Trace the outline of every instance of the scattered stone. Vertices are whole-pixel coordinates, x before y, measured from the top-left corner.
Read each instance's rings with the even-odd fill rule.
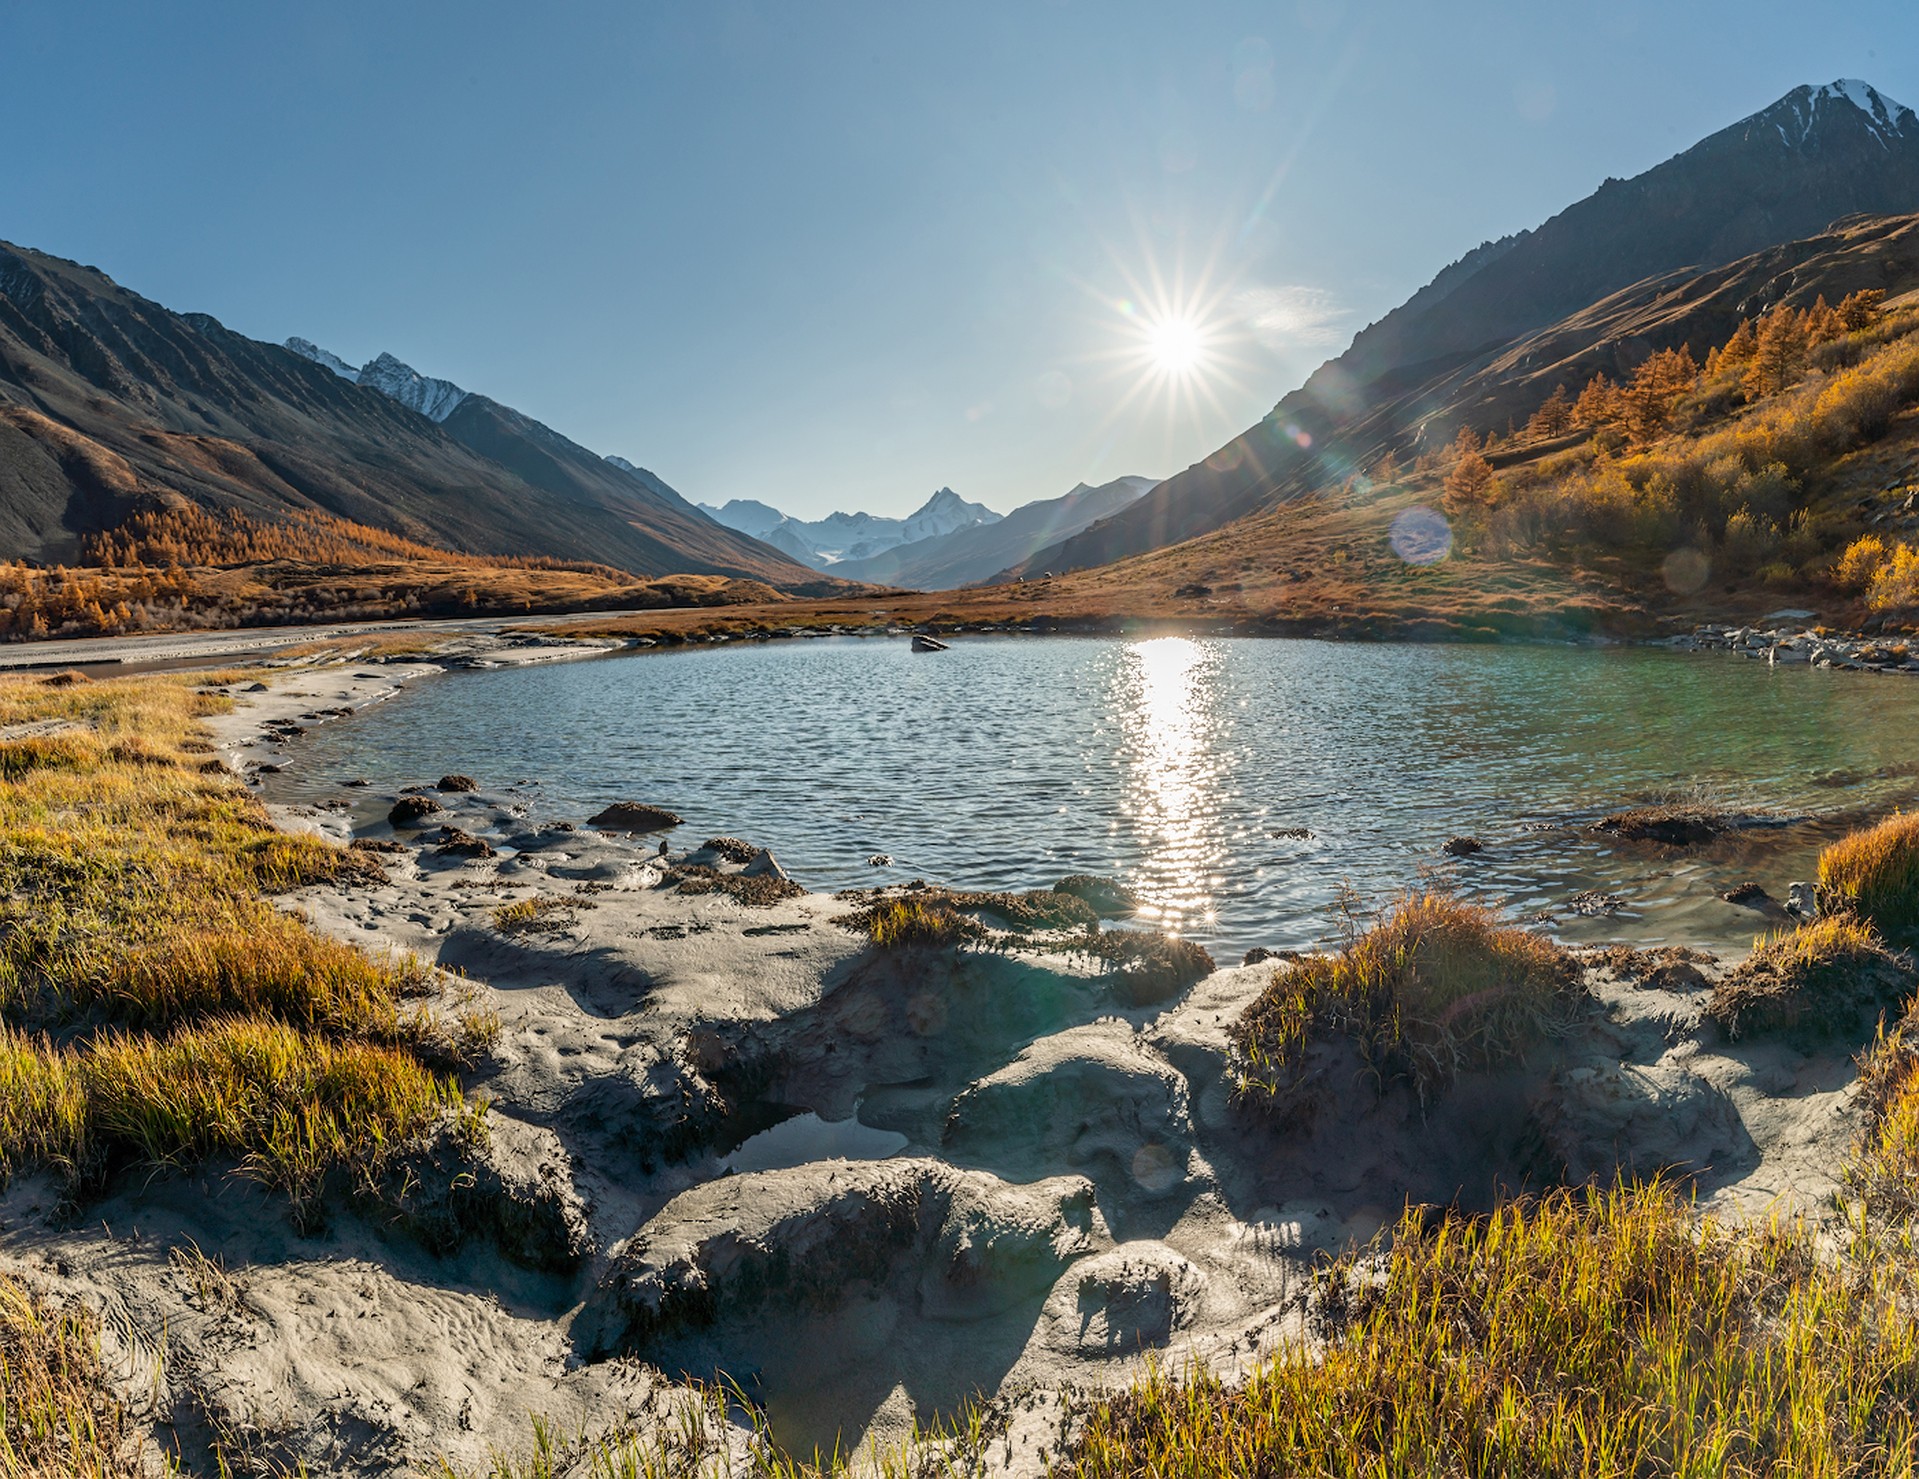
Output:
[[[401,797],[389,811],[388,822],[396,828],[417,828],[425,818],[444,810],[439,802],[428,796],[409,795]]]
[[[867,863],[869,867],[889,867],[893,865],[893,859],[890,854],[882,853],[876,853],[868,856]]]
[[[1299,952],[1283,949],[1276,949],[1260,946],[1248,950],[1242,960],[1242,966],[1250,966],[1272,961],[1289,963],[1303,958]]]
[[[641,833],[660,831],[679,826],[683,819],[678,815],[666,809],[636,802],[616,802],[589,819],[589,825],[605,829]]]
[[[344,782],[345,786],[351,788],[369,788],[372,784],[371,780],[366,778],[355,778]]]
[[[1817,888],[1814,883],[1801,881],[1789,883],[1788,890],[1787,909],[1789,913],[1808,918],[1815,917],[1818,912]]]
[[[1447,840],[1442,849],[1447,855],[1457,857],[1469,856],[1484,851],[1484,844],[1474,837],[1468,836],[1455,836]]]
[[[1288,840],[1311,840],[1315,834],[1308,828],[1297,826],[1290,826],[1270,830],[1269,834],[1273,839]]]
[[[408,850],[404,844],[394,839],[355,838],[348,845],[349,851],[384,854],[405,854]]]
[[[456,826],[444,825],[436,836],[435,854],[442,856],[463,856],[475,858],[489,858],[497,855],[496,850],[490,843]]]
[[[1567,905],[1574,913],[1583,917],[1597,917],[1610,915],[1624,908],[1627,903],[1622,897],[1597,890],[1588,890],[1568,899]]]
[[[478,790],[478,783],[471,777],[462,774],[452,773],[442,777],[437,784],[436,789],[444,793],[472,792]]]
[[[1756,881],[1745,881],[1719,895],[1725,902],[1756,908],[1763,908],[1775,902],[1767,891]]]
[[[255,766],[255,773],[260,774],[278,774],[283,772],[285,767],[278,763],[263,763]]]

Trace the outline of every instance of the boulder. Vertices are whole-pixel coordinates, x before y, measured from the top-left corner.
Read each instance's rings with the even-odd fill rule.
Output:
[[[1457,857],[1469,856],[1484,851],[1484,844],[1474,837],[1468,836],[1454,836],[1445,842],[1442,849],[1447,855]]]
[[[1195,1322],[1206,1280],[1199,1267],[1162,1242],[1131,1242],[1084,1260],[1056,1288],[1046,1304],[1045,1317],[1051,1331],[1050,1342],[1056,1349],[1084,1357],[1124,1356],[1167,1345],[1177,1332]]]
[[[455,793],[472,792],[478,790],[478,784],[473,778],[462,774],[452,773],[442,777],[437,784],[436,790],[446,793]]]
[[[603,829],[641,833],[668,830],[681,824],[683,818],[663,808],[632,802],[616,802],[589,819],[589,824]]]
[[[691,1328],[755,1321],[776,1310],[828,1313],[880,1289],[931,1317],[960,1320],[986,1317],[1041,1294],[1103,1235],[1090,1184],[1078,1177],[1061,1177],[1019,1186],[929,1160],[897,1159],[862,1163],[830,1162],[731,1176],[694,1188],[673,1199],[615,1254],[580,1315],[575,1331],[588,1358],[645,1349]]]
[[[789,876],[769,850],[762,848],[753,857],[743,870],[743,876],[754,878],[769,878],[779,880],[787,880]]]
[[[461,856],[475,858],[489,858],[497,855],[495,848],[485,840],[454,826],[448,825],[442,827],[436,837],[435,853],[442,856]]]
[[[414,795],[404,795],[397,801],[388,814],[389,823],[396,828],[416,828],[429,816],[440,813],[443,809],[439,802],[428,796]]]
[[[1604,1063],[1555,1072],[1542,1093],[1536,1115],[1547,1153],[1565,1181],[1608,1187],[1620,1178],[1643,1181],[1661,1175],[1695,1178],[1709,1171],[1735,1174],[1756,1160],[1756,1151],[1734,1104],[1724,1092],[1679,1064]]]

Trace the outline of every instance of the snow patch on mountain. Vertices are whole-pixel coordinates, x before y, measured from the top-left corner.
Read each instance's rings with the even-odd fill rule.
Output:
[[[450,382],[424,376],[390,354],[384,352],[360,369],[359,383],[378,390],[435,422],[444,422],[467,397],[468,392]]]
[[[304,338],[296,336],[284,340],[284,347],[298,355],[331,371],[340,377],[354,383],[359,383],[360,371],[339,357]]]
[[[1919,117],[1912,109],[1889,98],[1861,79],[1841,79],[1823,86],[1798,88],[1756,118],[1771,124],[1787,147],[1802,148],[1823,122],[1833,118],[1856,116],[1882,147],[1890,148],[1893,140],[1919,136]]]

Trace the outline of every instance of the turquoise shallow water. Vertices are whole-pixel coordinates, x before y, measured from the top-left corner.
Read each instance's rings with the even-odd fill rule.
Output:
[[[1343,644],[1286,640],[961,638],[948,654],[913,654],[904,639],[844,638],[678,650],[432,679],[348,723],[314,731],[295,788],[310,800],[361,774],[390,787],[464,770],[493,790],[517,784],[537,817],[581,819],[613,799],[654,801],[686,816],[676,846],[726,832],[771,847],[796,878],[820,891],[920,877],[987,889],[1044,886],[1070,871],[1117,874],[1142,892],[1166,921],[1232,957],[1253,944],[1298,948],[1326,942],[1344,885],[1373,905],[1433,874],[1522,918],[1546,912],[1563,937],[1747,944],[1763,919],[1717,899],[1719,890],[1752,877],[1779,895],[1847,821],[1909,801],[1919,790],[1919,679],[1781,667],[1663,650]],[[1699,787],[1723,801],[1807,818],[1796,825],[1742,833],[1690,854],[1607,842],[1584,827],[1606,809],[1664,790]],[[1613,914],[1584,918],[1569,901],[1595,888],[1625,901]],[[1478,836],[1486,851],[1457,861],[1439,851],[1453,834]]]

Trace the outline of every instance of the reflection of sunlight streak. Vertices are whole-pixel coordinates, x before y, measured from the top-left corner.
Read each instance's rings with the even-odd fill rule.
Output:
[[[1143,852],[1140,892],[1153,903],[1145,912],[1171,927],[1215,919],[1214,896],[1222,880],[1213,870],[1221,863],[1214,826],[1221,767],[1212,708],[1220,655],[1211,645],[1185,638],[1159,638],[1134,643],[1126,649],[1119,698],[1127,782],[1121,803]]]

